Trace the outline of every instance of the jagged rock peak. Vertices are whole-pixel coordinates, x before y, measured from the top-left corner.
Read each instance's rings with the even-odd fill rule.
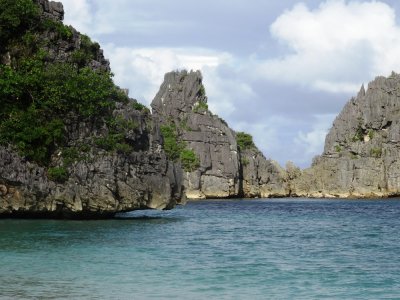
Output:
[[[64,17],[64,11],[63,4],[60,2],[51,1],[45,0],[34,0],[34,3],[38,4],[40,7],[44,16],[52,19],[56,21],[63,21]]]
[[[399,157],[400,135],[400,123],[399,119],[400,105],[400,75],[393,72],[389,77],[379,76],[369,83],[367,93],[363,86],[357,97],[352,99],[348,102],[335,120],[326,138],[324,152],[313,164],[312,168],[304,171],[296,184],[297,188],[296,194],[301,196],[352,197],[383,197],[400,195],[400,181],[399,176],[400,162]]]
[[[164,81],[161,86],[159,91],[153,101],[151,105],[154,113],[158,115],[172,115],[174,116],[180,113],[186,113],[192,111],[200,103],[207,103],[207,98],[205,94],[205,90],[202,82],[203,78],[200,71],[175,71],[165,74]]]
[[[357,98],[364,97],[366,94],[365,88],[363,83],[361,87],[361,88],[358,94]]]
[[[186,146],[187,150],[197,157],[197,167],[190,169],[186,169],[184,181],[186,195],[191,199],[208,198],[261,197],[280,196],[286,192],[282,186],[283,179],[279,170],[271,161],[267,161],[260,151],[254,145],[248,149],[238,147],[237,140],[237,134],[230,128],[226,122],[210,112],[208,109],[206,93],[203,85],[200,71],[192,72],[183,71],[167,73],[158,93],[152,102],[153,114],[163,127],[167,126],[175,130],[178,141]]]

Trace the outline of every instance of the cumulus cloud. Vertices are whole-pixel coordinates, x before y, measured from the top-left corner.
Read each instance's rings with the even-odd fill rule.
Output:
[[[106,53],[110,58],[112,68],[115,75],[115,82],[123,88],[129,88],[132,96],[149,105],[157,92],[162,82],[165,73],[175,70],[201,70],[208,81],[207,87],[211,90],[216,86],[208,79],[213,77],[212,74],[216,67],[229,61],[232,57],[226,53],[217,52],[205,49],[163,48],[138,48],[118,47],[112,44],[109,44],[104,47]]]
[[[400,56],[395,54],[400,52],[400,28],[396,25],[395,11],[385,3],[375,1],[367,2],[336,0],[328,0],[315,9],[310,9],[304,4],[298,4],[278,17],[270,28],[271,34],[281,43],[287,46],[289,53],[282,57],[269,59],[261,63],[257,73],[270,80],[276,80],[310,87],[314,89],[330,92],[355,92],[363,81],[379,74],[389,74],[393,69],[400,70]]]
[[[252,134],[257,144],[266,156],[277,160],[283,165],[288,159],[303,167],[310,163],[312,157],[322,151],[325,135],[333,120],[347,99],[358,91],[362,83],[367,82],[377,75],[390,74],[391,70],[400,71],[400,29],[396,22],[395,10],[396,2],[385,0],[386,3],[392,2],[393,7],[380,1],[360,0],[356,1],[340,0],[319,1],[313,0],[303,0],[303,4],[295,4],[297,0],[269,1],[256,1],[250,6],[246,0],[238,0],[228,6],[222,1],[205,0],[195,4],[189,1],[175,0],[168,1],[158,0],[63,0],[66,11],[66,22],[100,42],[110,60],[116,83],[124,88],[129,88],[131,96],[148,105],[156,94],[166,72],[179,69],[198,70],[202,71],[211,110],[222,117],[236,130],[246,131]],[[269,36],[264,36],[269,25]]]
[[[294,143],[299,154],[301,154],[297,158],[297,163],[304,165],[309,162],[309,158],[322,153],[325,139],[326,135],[328,131],[331,127],[335,116],[334,114],[329,114],[327,115],[315,115],[311,130],[305,132],[302,130],[298,131],[297,135],[294,139]]]
[[[90,5],[88,0],[63,0],[62,2],[64,7],[65,15],[65,23],[74,26],[78,30],[84,33],[90,33],[94,30],[92,30],[93,19],[92,8]]]

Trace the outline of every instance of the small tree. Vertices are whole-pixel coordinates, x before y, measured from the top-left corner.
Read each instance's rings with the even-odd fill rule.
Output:
[[[236,137],[237,143],[241,150],[245,150],[253,148],[255,148],[255,145],[253,141],[253,137],[249,134],[244,132],[238,132],[236,135]]]
[[[196,154],[192,149],[183,149],[180,155],[180,159],[183,167],[185,171],[190,172],[194,171],[195,170],[199,167],[200,161],[199,163],[199,159]]]

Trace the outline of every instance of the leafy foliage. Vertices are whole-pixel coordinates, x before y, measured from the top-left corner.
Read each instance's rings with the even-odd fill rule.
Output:
[[[374,137],[374,133],[375,135],[374,130],[370,129],[368,131],[368,136],[371,141]]]
[[[48,178],[51,180],[61,183],[67,181],[69,176],[67,171],[66,168],[62,167],[52,167],[48,169]]]
[[[370,151],[370,155],[375,158],[381,158],[382,156],[382,148],[372,148]]]
[[[242,167],[243,165],[244,167],[248,166],[250,162],[249,163],[249,159],[245,157],[242,157],[241,160]]]
[[[203,84],[201,84],[199,91],[197,95],[200,97],[205,97],[206,95],[206,93],[205,88]]]
[[[32,0],[0,0],[0,53],[4,51],[4,47],[14,38],[24,34],[28,30],[38,21],[39,17],[39,11],[38,6],[34,4]]]
[[[199,158],[196,154],[192,149],[188,149],[186,143],[180,141],[178,136],[176,127],[173,122],[169,124],[161,126],[161,131],[164,138],[164,149],[167,155],[168,159],[175,161],[180,160],[182,164],[182,166],[186,171],[191,172],[198,168],[200,164]]]
[[[208,110],[208,104],[204,101],[199,101],[192,110],[196,113],[206,111]]]
[[[179,159],[182,151],[185,147],[185,146],[182,142],[178,141],[178,137],[175,125],[171,123],[172,124],[160,126],[161,131],[164,138],[164,149],[169,159],[175,161]]]
[[[199,167],[200,164],[199,159],[196,154],[192,149],[183,149],[180,154],[180,159],[183,167],[185,171],[190,172],[191,172],[195,170]]]
[[[95,138],[95,142],[99,147],[109,151],[116,151],[121,152],[127,154],[133,151],[132,146],[127,143],[125,136],[129,131],[134,130],[138,128],[138,124],[131,120],[127,120],[120,116],[116,116],[118,117],[113,117],[108,120],[107,123],[109,130],[108,134],[102,137]]]
[[[22,155],[30,159],[42,163],[46,161],[55,145],[62,142],[64,125],[63,120],[66,114],[73,112],[82,118],[99,117],[106,114],[114,107],[115,101],[119,99],[118,91],[112,82],[111,75],[105,72],[96,72],[86,67],[81,69],[69,64],[61,63],[46,65],[41,59],[37,58],[23,60],[18,68],[14,69],[8,66],[0,66],[0,97],[2,104],[0,108],[0,142],[16,144]]]
[[[249,134],[244,132],[238,132],[236,135],[236,139],[237,143],[241,150],[245,150],[255,148],[255,145],[253,141],[253,137]]]
[[[100,49],[100,45],[96,42],[92,42],[92,40],[86,35],[81,35],[80,40],[81,38],[80,49],[74,51],[73,55],[72,53],[71,61],[75,64],[80,68],[85,66],[90,62],[95,59]]]
[[[136,101],[135,101],[133,102],[132,103],[132,108],[139,111],[143,111],[147,113],[150,112],[149,108],[148,108],[144,105]]]
[[[28,159],[46,165],[55,149],[64,147],[65,141],[65,119],[71,115],[82,121],[89,120],[93,123],[102,123],[104,119],[110,116],[116,102],[128,102],[127,97],[114,85],[111,73],[104,71],[96,71],[88,67],[88,63],[97,55],[100,46],[93,42],[86,36],[81,36],[81,47],[72,56],[72,63],[61,63],[49,62],[49,53],[41,48],[46,49],[51,48],[51,40],[42,39],[38,42],[40,34],[47,31],[52,32],[57,40],[69,40],[73,35],[72,29],[59,22],[44,18],[40,19],[38,6],[31,0],[0,0],[0,52],[11,51],[13,56],[11,65],[0,65],[0,144],[12,144]],[[76,159],[76,155],[63,151],[66,162]],[[111,141],[119,138],[113,131]],[[119,148],[126,150],[126,145],[121,144]],[[133,124],[119,124],[118,126],[124,125],[133,127]]]
[[[352,142],[363,142],[364,140],[365,131],[362,126],[363,121],[361,117],[359,117],[358,120],[358,125],[356,129],[356,131],[353,137],[352,138]]]
[[[41,29],[54,32],[58,35],[58,37],[64,40],[69,40],[73,37],[73,33],[71,28],[67,26],[60,22],[55,21],[51,19],[46,19],[42,21],[41,25]]]

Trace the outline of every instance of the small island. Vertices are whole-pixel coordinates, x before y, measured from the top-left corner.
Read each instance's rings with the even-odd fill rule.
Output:
[[[299,197],[322,198],[380,198],[398,196],[400,192],[398,149],[400,141],[398,118],[400,75],[394,73],[387,78],[378,77],[348,102],[336,119],[326,138],[324,153],[314,159],[311,168],[302,170],[290,163],[284,168],[271,159],[267,159],[254,143],[250,134],[232,130],[227,123],[209,110],[206,91],[200,71],[174,71],[167,74],[149,109],[128,96],[125,90],[114,84],[109,64],[99,44],[69,26],[63,24],[64,9],[61,3],[44,0],[2,1],[8,5],[0,14],[1,30],[0,41],[0,217],[59,218],[109,218],[120,212],[145,209],[170,209],[190,199]]]

